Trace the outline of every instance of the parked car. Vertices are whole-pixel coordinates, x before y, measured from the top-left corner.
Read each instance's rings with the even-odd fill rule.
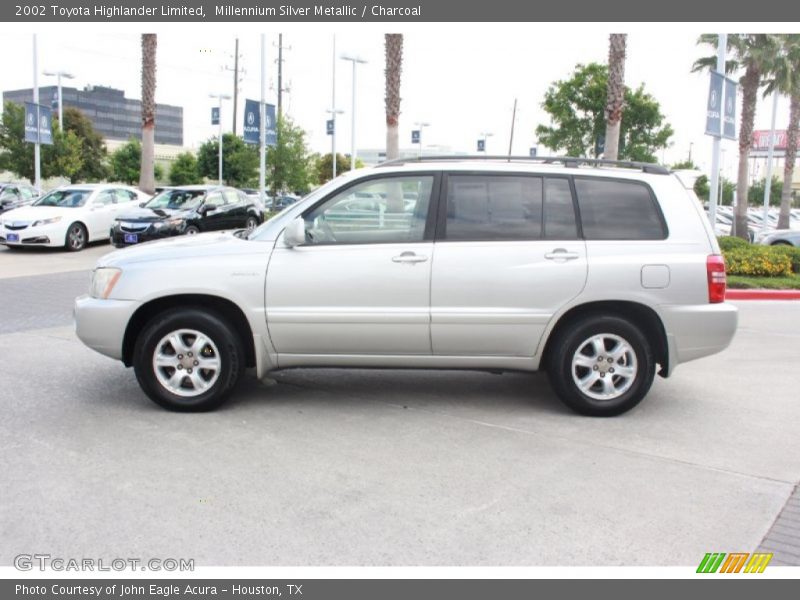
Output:
[[[274,370],[299,367],[433,368],[526,371],[547,370],[555,393],[574,411],[592,415],[616,415],[632,408],[646,396],[656,374],[668,377],[679,364],[719,352],[729,345],[737,325],[737,308],[724,302],[727,277],[719,247],[701,206],[676,176],[656,165],[568,159],[469,160],[463,158],[401,161],[347,173],[323,186],[248,234],[202,235],[134,247],[102,257],[94,271],[89,293],[75,300],[77,335],[88,346],[133,368],[141,388],[154,402],[173,410],[209,410],[223,403],[249,366],[259,378]],[[341,209],[364,192],[381,196],[372,219],[351,218]],[[415,193],[413,210],[388,204],[400,191]]]
[[[5,183],[0,183],[0,214],[13,209],[30,204],[36,199],[39,195],[35,188],[27,184]]]
[[[148,241],[185,234],[193,235],[204,231],[239,229],[252,230],[262,222],[263,214],[243,192],[229,187],[195,185],[166,189],[138,208],[126,211],[115,218],[111,231],[112,244],[117,248]]]
[[[299,200],[300,197],[289,194],[284,194],[274,198],[270,208],[273,210],[282,210],[287,207],[295,203]]]
[[[39,198],[30,205],[8,211],[0,217],[0,243],[13,248],[27,246],[63,247],[71,251],[80,251],[90,242],[108,239],[111,223],[118,213],[130,205],[148,199],[147,195],[132,187],[112,184],[75,184],[58,188]]]
[[[759,238],[759,243],[765,245],[777,246],[782,245],[800,247],[800,230],[784,229],[786,230],[775,230],[768,232],[763,236]]]

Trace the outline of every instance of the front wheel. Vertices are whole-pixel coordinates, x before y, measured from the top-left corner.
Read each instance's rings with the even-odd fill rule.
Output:
[[[228,323],[214,314],[203,310],[190,308],[165,312],[152,319],[137,339],[133,361],[136,377],[142,389],[154,402],[167,409],[179,411],[207,411],[218,407],[228,396],[239,380],[244,370],[245,358],[242,343],[235,331]]]
[[[254,230],[258,225],[259,223],[257,218],[253,216],[249,216],[246,220],[245,225],[245,229],[248,234]]]
[[[631,409],[641,401],[650,389],[655,375],[655,362],[651,346],[639,327],[627,320],[613,316],[591,316],[567,325],[555,340],[548,367],[549,376],[555,392],[565,404],[578,413],[594,416],[611,416],[623,413]]]
[[[195,235],[199,233],[200,233],[200,229],[197,226],[191,225],[187,227],[186,228],[184,232],[187,235]]]
[[[65,242],[65,248],[69,251],[79,251],[86,247],[88,240],[88,235],[85,227],[80,223],[71,223],[67,231]]]

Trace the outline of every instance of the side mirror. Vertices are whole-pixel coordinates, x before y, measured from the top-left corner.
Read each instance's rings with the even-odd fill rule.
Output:
[[[144,206],[145,208],[146,202],[140,202],[138,205],[138,206],[143,208]]]
[[[285,228],[283,236],[285,244],[289,247],[293,247],[304,244],[306,240],[305,235],[305,223],[303,217],[299,217],[290,222],[289,225]]]

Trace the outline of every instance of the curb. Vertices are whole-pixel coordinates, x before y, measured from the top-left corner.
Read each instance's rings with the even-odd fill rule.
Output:
[[[800,300],[800,290],[779,290],[757,289],[726,289],[726,300]]]

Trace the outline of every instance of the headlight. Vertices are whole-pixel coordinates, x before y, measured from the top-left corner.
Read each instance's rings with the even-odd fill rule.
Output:
[[[111,293],[121,274],[121,269],[109,267],[102,267],[94,270],[90,288],[90,295],[94,298],[107,299]]]
[[[56,223],[62,220],[62,216],[58,216],[53,218],[38,220],[33,222],[31,226],[33,227],[50,224]]]

